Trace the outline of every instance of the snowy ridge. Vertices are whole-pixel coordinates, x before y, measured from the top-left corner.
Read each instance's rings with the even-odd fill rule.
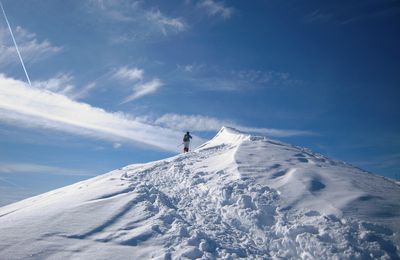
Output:
[[[238,258],[257,259],[399,259],[400,187],[387,179],[367,173],[343,163],[334,161],[304,149],[260,137],[256,137],[228,128],[223,128],[214,138],[192,152],[145,164],[130,165],[98,177],[0,208],[0,255],[6,259],[34,258],[69,259],[156,259],[234,259]]]
[[[246,140],[248,140],[253,137],[252,136],[248,134],[241,132],[240,131],[233,128],[223,126],[221,129],[216,135],[216,136],[209,141],[198,147],[197,150],[199,150],[217,146],[225,144],[228,144],[232,146],[237,145]]]

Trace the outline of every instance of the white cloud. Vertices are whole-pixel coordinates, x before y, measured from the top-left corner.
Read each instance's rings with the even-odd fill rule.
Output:
[[[112,113],[85,103],[75,101],[65,96],[45,90],[30,87],[21,81],[9,78],[0,73],[0,121],[21,127],[36,128],[45,128],[96,138],[107,140],[113,142],[120,142],[124,141],[169,151],[178,151],[177,145],[181,139],[181,132],[161,127],[143,123],[128,115],[120,112]],[[204,141],[202,138],[195,138],[197,145]]]
[[[276,86],[280,85],[287,86],[301,85],[304,81],[293,78],[290,73],[286,72],[282,72],[271,70],[240,70],[236,71],[234,70],[230,73],[238,79],[253,83],[266,85],[271,86]]]
[[[190,130],[195,131],[218,131],[222,126],[227,125],[232,125],[232,122],[225,121],[210,117],[198,115],[188,115],[170,114],[166,114],[156,119],[155,122],[158,125],[162,125],[169,128],[184,131]]]
[[[120,67],[113,75],[113,77],[123,81],[131,81],[133,82],[144,79],[143,78],[144,72],[142,69],[135,68],[137,67],[132,68],[124,67]]]
[[[33,84],[34,87],[44,89],[61,94],[66,95],[72,91],[75,87],[70,83],[73,79],[73,77],[69,74],[58,74],[53,78],[43,81],[34,81]]]
[[[228,70],[215,66],[209,66],[206,64],[188,64],[186,65],[178,65],[176,73],[180,80],[186,80],[190,82],[190,84],[199,88],[209,91],[242,91],[266,87],[286,87],[301,86],[304,82],[304,81],[294,78],[290,73],[271,70],[255,70],[251,69],[235,70]]]
[[[94,8],[98,10],[102,15],[112,20],[115,20],[121,22],[132,22],[136,20],[134,13],[142,11],[141,10],[142,1],[124,0],[90,0],[88,1],[90,9]]]
[[[150,81],[143,83],[137,83],[133,89],[133,93],[125,99],[121,104],[126,103],[142,97],[146,95],[152,94],[159,90],[160,87],[164,85],[162,81],[156,78]]]
[[[282,129],[264,128],[259,128],[242,126],[237,124],[232,121],[226,120],[221,120],[216,118],[199,115],[186,115],[170,114],[166,114],[155,120],[154,121],[155,124],[174,129],[182,131],[218,131],[223,126],[228,126],[233,127],[244,132],[257,133],[267,135],[267,136],[278,137],[302,136],[307,135],[313,135],[315,134],[309,131],[295,130]]]
[[[147,95],[153,94],[158,91],[160,87],[164,85],[160,79],[156,78],[146,82],[144,80],[144,70],[140,69],[136,67],[130,68],[125,66],[120,68],[113,72],[111,77],[117,79],[122,82],[129,85],[133,83],[135,84],[133,88],[132,93],[120,103],[123,104],[137,99]]]
[[[167,36],[173,33],[178,33],[184,31],[188,28],[183,18],[179,17],[170,17],[162,12],[159,8],[149,8],[144,6],[144,1],[116,0],[105,1],[101,0],[91,0],[89,6],[91,11],[96,10],[96,14],[100,14],[112,21],[128,23],[132,25],[132,30],[123,33],[117,36],[113,37],[112,42],[119,43],[134,40],[144,39],[149,37],[162,35]]]
[[[207,68],[208,66],[205,64],[201,64],[194,63],[190,64],[180,65],[178,63],[177,68],[180,71],[191,74],[196,74],[204,72]]]
[[[319,5],[321,6],[316,5],[317,8],[310,12],[305,15],[303,19],[304,23],[331,23],[344,25],[355,22],[359,22],[367,20],[375,20],[394,16],[398,16],[400,12],[400,8],[398,7],[398,3],[396,3],[396,7],[392,4],[398,1],[388,0],[375,1],[360,1],[358,2],[344,1],[337,5],[326,8],[326,6]]]
[[[228,19],[233,15],[234,11],[233,7],[228,7],[224,5],[225,4],[221,2],[217,2],[213,0],[203,0],[198,3],[199,7],[206,11],[209,16],[219,16],[223,18],[224,19]]]
[[[114,143],[113,146],[114,149],[118,149],[123,146],[122,145],[121,143]]]
[[[161,31],[164,35],[168,35],[168,31],[172,31],[177,32],[184,31],[187,27],[184,22],[182,18],[170,18],[161,13],[159,9],[154,9],[156,10],[148,11],[146,14],[146,16],[149,21],[154,23]]]
[[[25,62],[37,62],[53,55],[60,52],[63,48],[54,46],[47,40],[39,41],[34,33],[31,33],[19,26],[14,30],[14,34],[19,48],[22,56]],[[14,64],[19,64],[19,60],[9,31],[6,27],[0,27],[0,66],[5,67]]]
[[[94,176],[94,174],[84,170],[72,169],[68,169],[64,168],[45,165],[28,163],[16,163],[0,162],[0,173],[42,173],[60,175],[86,176]]]
[[[281,129],[267,128],[257,128],[253,127],[237,126],[238,129],[244,132],[257,133],[264,134],[268,136],[275,137],[284,137],[303,136],[307,136],[316,135],[314,132],[302,130]]]
[[[192,72],[194,68],[194,66],[192,65],[186,65],[183,67],[184,71],[188,72]]]
[[[79,100],[84,98],[88,96],[89,96],[90,91],[94,89],[96,87],[96,83],[95,82],[91,82],[84,86],[79,89],[76,89],[76,90],[71,96],[72,99]]]
[[[90,91],[95,88],[96,84],[94,82],[90,83],[85,86],[80,88],[76,87],[73,83],[74,77],[69,74],[59,73],[54,77],[47,80],[41,81],[33,81],[32,86],[41,89],[49,90],[49,91],[61,94],[77,100],[82,99],[88,96]]]

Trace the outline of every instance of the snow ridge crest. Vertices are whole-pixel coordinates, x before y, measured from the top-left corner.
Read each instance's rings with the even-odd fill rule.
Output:
[[[232,127],[224,126],[220,129],[220,130],[215,136],[214,138],[197,148],[200,149],[204,149],[212,147],[225,145],[236,146],[240,145],[243,142],[247,140],[251,140],[252,136],[249,134],[240,131]]]

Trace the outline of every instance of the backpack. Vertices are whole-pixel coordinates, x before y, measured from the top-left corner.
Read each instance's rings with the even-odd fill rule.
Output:
[[[183,142],[187,142],[191,140],[190,139],[188,134],[185,134],[183,140]]]

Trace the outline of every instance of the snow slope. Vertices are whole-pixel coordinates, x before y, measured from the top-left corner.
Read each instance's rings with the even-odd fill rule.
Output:
[[[191,152],[151,163],[131,165],[91,179],[0,208],[0,259],[147,259],[151,258],[166,259],[212,259],[216,258],[227,259],[245,258],[256,259],[400,259],[400,186],[382,177],[368,173],[341,162],[334,161],[305,149],[270,140],[263,137],[255,137],[224,127],[213,139]]]

